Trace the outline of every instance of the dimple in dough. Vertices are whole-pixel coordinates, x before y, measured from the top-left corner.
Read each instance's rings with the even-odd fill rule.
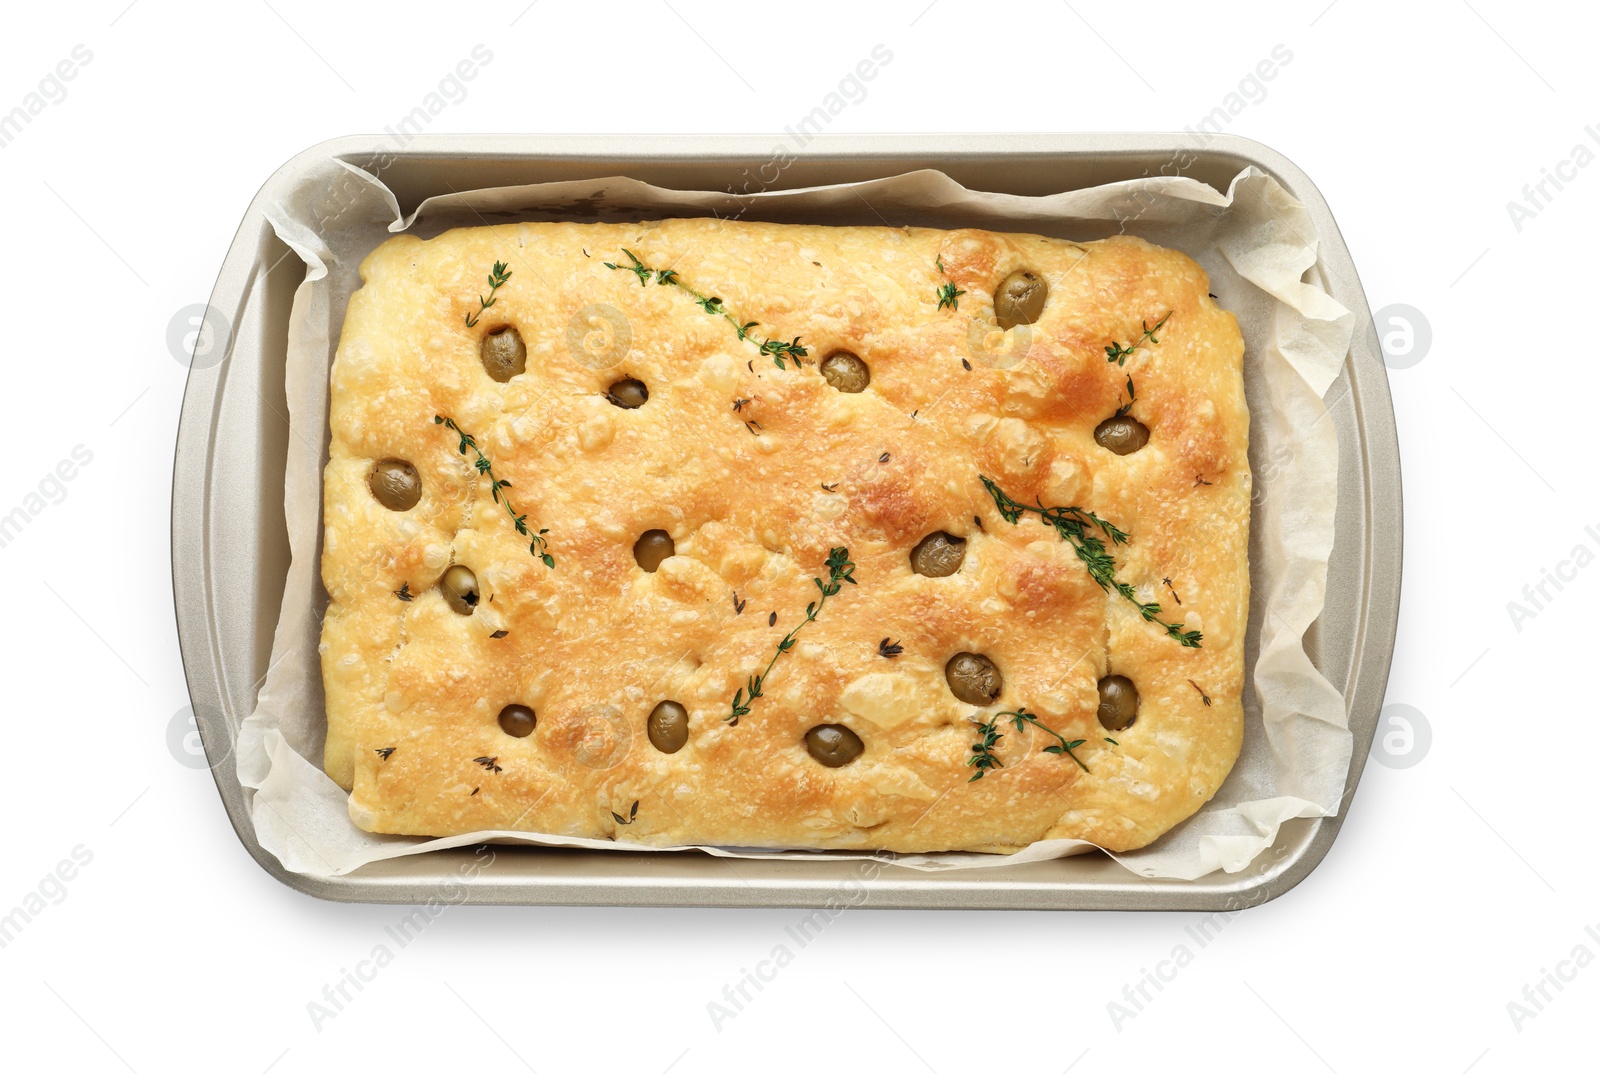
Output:
[[[331,374],[331,445],[325,480],[323,672],[327,705],[326,771],[350,792],[350,815],[371,832],[440,836],[484,830],[522,830],[641,843],[1005,852],[1047,837],[1079,837],[1116,851],[1144,846],[1202,807],[1224,780],[1240,750],[1250,493],[1241,334],[1191,258],[1127,236],[1086,243],[985,231],[779,225],[694,219],[630,224],[521,223],[389,239],[363,262]],[[1034,517],[1004,523],[978,478],[988,474],[1018,501],[1090,509],[1132,534],[1116,551],[1117,575],[1204,642],[1186,649],[1090,578],[1070,547]],[[724,722],[733,696],[803,616],[834,546],[849,548],[857,582],[829,599],[736,727]],[[1087,769],[1042,750],[1055,740],[1005,723],[998,768],[971,783],[974,721],[1023,706],[1070,740]],[[540,563],[437,414],[475,435],[518,511],[545,534],[556,568]],[[958,702],[944,681],[944,663],[960,650],[986,654],[1004,673],[1004,694],[986,709]],[[1050,296],[1037,323],[999,331],[990,296],[1018,268],[1045,276]],[[421,502],[403,514],[384,509],[366,486],[374,462],[405,458],[423,477]],[[1129,377],[1150,443],[1125,457],[1097,446],[1092,430],[1125,403]],[[486,375],[478,352],[483,335],[511,325],[528,347],[527,371],[501,385]],[[1132,727],[1108,733],[1097,723],[1097,680],[1115,672],[1135,682],[1142,704]],[[626,249],[723,304],[739,323],[756,322],[748,342],[678,288],[612,268]],[[945,579],[914,575],[909,550],[939,529],[967,539],[963,566]],[[803,735],[820,722],[847,725],[865,745],[855,762],[830,770],[808,756]],[[669,756],[651,746],[644,722],[657,702],[672,699],[690,712],[689,743]],[[865,392],[841,394],[817,373],[818,362],[838,348],[860,355],[872,372]],[[476,571],[483,599],[471,617],[450,611],[436,585],[452,562]],[[677,550],[654,574],[638,568],[631,547],[648,529],[666,529]],[[649,402],[629,411],[606,402],[607,387],[626,376],[648,385]],[[537,711],[536,731],[516,739],[499,729],[498,712],[513,702]],[[757,343],[798,336],[809,356],[780,370]],[[1117,365],[1105,356],[1171,311],[1161,332]],[[494,261],[513,273],[471,328]],[[945,282],[963,291],[954,310],[936,301]],[[900,642],[902,656],[879,655],[883,638]]]

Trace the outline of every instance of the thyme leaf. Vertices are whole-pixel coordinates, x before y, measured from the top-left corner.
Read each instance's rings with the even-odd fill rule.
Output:
[[[1131,585],[1115,577],[1115,559],[1107,549],[1105,541],[1118,545],[1127,543],[1129,534],[1087,510],[1076,507],[1060,507],[1030,506],[1014,500],[995,482],[986,476],[979,476],[1004,520],[1016,525],[1025,513],[1037,513],[1043,523],[1055,529],[1062,540],[1069,542],[1091,577],[1105,591],[1113,590],[1136,607],[1145,621],[1154,622],[1164,628],[1167,635],[1185,648],[1200,648],[1202,632],[1183,630],[1180,624],[1163,621],[1160,617],[1162,610],[1159,602],[1142,602]]]
[[[1126,381],[1126,386],[1128,394],[1128,401],[1117,409],[1114,416],[1120,417],[1128,413],[1136,400],[1133,381],[1130,374]]]
[[[831,549],[825,564],[830,571],[827,583],[815,576],[812,580],[821,593],[819,599],[807,605],[804,619],[779,641],[776,650],[764,671],[759,674],[749,676],[746,687],[737,690],[731,704],[730,712],[722,721],[736,727],[740,718],[750,712],[753,701],[763,696],[762,690],[780,656],[794,648],[801,630],[817,618],[828,598],[837,594],[845,583],[856,585],[853,573],[855,565],[849,558],[849,548],[837,547]]]
[[[555,564],[554,558],[548,551],[548,544],[543,534],[550,532],[545,527],[533,533],[528,526],[526,514],[518,514],[509,497],[503,490],[511,488],[511,482],[495,478],[490,460],[481,450],[474,437],[462,430],[452,418],[435,415],[434,420],[436,424],[443,424],[456,433],[460,439],[458,450],[464,456],[470,448],[477,457],[474,465],[477,471],[490,477],[493,501],[503,506],[509,515],[518,534],[531,538],[530,552],[552,570]]]

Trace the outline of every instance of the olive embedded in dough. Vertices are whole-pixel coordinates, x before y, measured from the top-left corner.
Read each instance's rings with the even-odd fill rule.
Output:
[[[474,571],[458,563],[446,570],[439,582],[439,588],[447,604],[457,613],[466,616],[472,615],[480,599],[478,583]]]
[[[378,502],[391,511],[406,512],[418,503],[421,495],[421,481],[417,469],[408,461],[392,458],[379,460],[373,467],[368,477],[369,488]]]
[[[635,543],[633,551],[637,563],[646,572],[654,573],[663,561],[675,554],[675,543],[666,531],[659,529],[653,529],[643,533]]]
[[[498,718],[499,725],[503,732],[510,736],[520,738],[530,736],[536,727],[536,715],[533,709],[519,704],[509,704],[502,709]]]
[[[929,577],[946,577],[956,572],[964,561],[966,540],[942,531],[938,531],[925,536],[913,549],[910,556],[913,573]]]
[[[1099,680],[1097,685],[1099,694],[1098,719],[1103,728],[1112,731],[1123,731],[1135,721],[1139,707],[1139,697],[1136,689],[1130,679],[1121,675],[1110,675]]]
[[[507,326],[485,335],[480,345],[480,358],[487,373],[495,381],[503,383],[524,372],[526,368],[527,350],[519,331],[514,326]]]
[[[1149,439],[1149,429],[1142,423],[1127,415],[1119,415],[1102,421],[1094,431],[1094,439],[1102,447],[1120,456],[1131,454],[1145,446]]]
[[[633,378],[626,378],[613,383],[607,390],[606,397],[613,405],[627,409],[635,409],[644,405],[649,400],[649,390],[643,382]]]
[[[689,732],[689,716],[685,707],[673,700],[659,702],[651,712],[647,720],[647,731],[650,742],[660,752],[670,754],[678,752],[687,743]]]
[[[1008,275],[996,290],[994,296],[994,306],[997,322],[1002,329],[1009,329],[1019,324],[1031,324],[1037,321],[1043,311],[1048,295],[1048,284],[1044,278],[1028,270],[1019,270]]]
[[[826,767],[837,768],[850,764],[860,756],[864,749],[864,745],[860,737],[848,727],[837,724],[821,724],[810,729],[805,736],[805,743],[808,751],[813,758]]]
[[[858,393],[864,390],[870,382],[870,370],[864,361],[857,355],[848,351],[836,351],[823,360],[819,368],[825,380],[833,387],[843,393]]]
[[[961,701],[976,706],[986,706],[996,702],[1003,690],[1003,678],[997,666],[988,657],[969,652],[959,652],[946,663],[945,676],[952,693]]]

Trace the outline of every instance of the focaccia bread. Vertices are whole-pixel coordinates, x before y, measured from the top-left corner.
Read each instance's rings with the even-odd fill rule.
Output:
[[[364,260],[333,366],[322,573],[330,597],[321,644],[327,714],[326,771],[350,793],[350,816],[367,831],[424,836],[514,829],[649,844],[1006,852],[1043,838],[1078,837],[1115,851],[1145,846],[1208,802],[1232,767],[1241,745],[1251,483],[1240,330],[1189,257],[1125,235],[1088,243],[976,230],[806,226],[684,219],[630,224],[520,223],[391,238]]]

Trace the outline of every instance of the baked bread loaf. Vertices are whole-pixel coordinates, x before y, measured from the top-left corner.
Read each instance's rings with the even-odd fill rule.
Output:
[[[1076,837],[1119,851],[1147,845],[1208,801],[1241,747],[1250,480],[1240,332],[1191,258],[1127,236],[1086,243],[977,230],[808,226],[684,219],[630,224],[520,223],[391,238],[364,260],[331,373],[331,445],[325,480],[323,669],[327,711],[326,772],[348,791],[354,823],[373,832],[423,836],[514,829],[649,844],[1006,852],[1043,838]]]

